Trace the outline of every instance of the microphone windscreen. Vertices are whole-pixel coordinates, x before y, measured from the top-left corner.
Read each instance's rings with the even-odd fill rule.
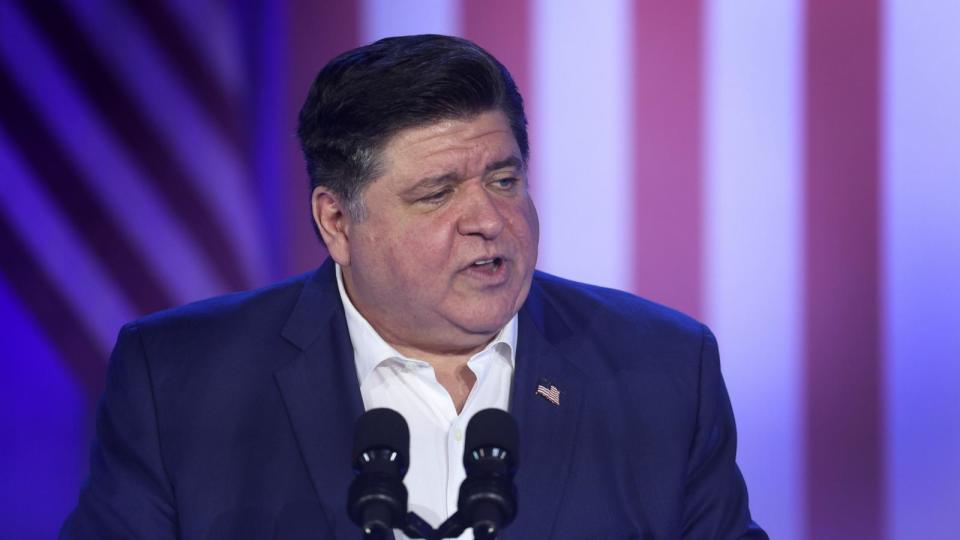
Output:
[[[375,448],[388,448],[398,453],[399,464],[402,470],[406,470],[408,466],[409,440],[409,430],[406,422],[402,415],[395,411],[387,408],[375,408],[364,413],[356,422],[354,434],[354,443],[352,455],[352,463],[357,463],[362,453]]]
[[[490,408],[479,411],[471,418],[466,431],[464,454],[465,460],[475,449],[493,447],[500,448],[507,451],[515,466],[517,462],[518,428],[515,419],[508,412],[498,409]]]

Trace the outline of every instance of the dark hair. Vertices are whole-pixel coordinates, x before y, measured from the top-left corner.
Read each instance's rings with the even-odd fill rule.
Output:
[[[348,212],[358,218],[363,214],[359,195],[370,181],[378,175],[378,155],[389,139],[399,131],[447,119],[466,118],[491,110],[500,110],[506,115],[524,160],[528,158],[529,148],[522,99],[511,76],[505,67],[484,49],[465,39],[439,35],[416,35],[386,38],[342,54],[328,63],[318,74],[300,111],[298,135],[305,158],[312,191],[317,186],[325,186],[342,199]]]

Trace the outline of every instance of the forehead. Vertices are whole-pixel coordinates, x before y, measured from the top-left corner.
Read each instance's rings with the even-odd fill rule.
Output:
[[[417,177],[427,175],[452,173],[468,176],[481,173],[489,163],[520,155],[519,148],[504,114],[499,111],[489,111],[463,119],[449,119],[400,131],[388,141],[381,155],[384,176]]]

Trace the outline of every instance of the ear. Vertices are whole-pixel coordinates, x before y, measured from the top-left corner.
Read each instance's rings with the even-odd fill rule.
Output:
[[[350,260],[349,237],[350,217],[336,195],[323,186],[317,186],[312,193],[311,202],[313,219],[331,257],[341,266],[349,266]]]

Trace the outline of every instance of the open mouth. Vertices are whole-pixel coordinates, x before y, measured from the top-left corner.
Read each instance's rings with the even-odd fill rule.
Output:
[[[473,268],[490,272],[496,272],[503,264],[503,258],[499,257],[493,257],[495,258],[483,259],[474,262],[469,268]]]

